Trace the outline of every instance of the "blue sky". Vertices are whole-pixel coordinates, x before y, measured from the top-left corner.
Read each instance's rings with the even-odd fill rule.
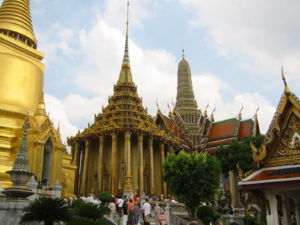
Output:
[[[258,105],[260,105],[259,119],[264,133],[267,129],[283,90],[280,68],[284,65],[287,80],[290,87],[296,95],[300,96],[300,22],[297,15],[300,10],[300,2],[296,0],[285,1],[281,0],[250,1],[226,0],[130,0],[130,56],[134,81],[138,86],[138,92],[144,100],[144,105],[153,116],[156,111],[156,99],[164,113],[168,112],[167,105],[176,100],[177,65],[181,58],[181,50],[185,48],[185,58],[189,61],[193,76],[193,84],[199,107],[203,110],[210,103],[209,114],[217,106],[215,118],[219,120],[237,116],[240,108],[244,105],[243,118],[253,117]],[[64,138],[73,134],[79,129],[83,129],[93,118],[93,114],[101,111],[102,106],[107,104],[108,96],[113,94],[113,85],[118,79],[123,53],[126,11],[126,0],[91,0],[87,1],[63,0],[31,0],[32,19],[38,42],[38,49],[46,54],[44,61],[46,66],[45,77],[45,88],[47,109],[55,122],[60,124],[62,134]]]

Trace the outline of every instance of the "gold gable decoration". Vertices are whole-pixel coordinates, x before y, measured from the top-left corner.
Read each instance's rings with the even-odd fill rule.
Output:
[[[281,98],[270,126],[264,140],[264,145],[266,145],[267,151],[267,155],[264,161],[266,166],[267,167],[300,164],[300,150],[299,146],[300,132],[300,101],[298,97],[290,90],[287,84],[283,71],[282,72],[282,78],[285,86],[283,94]]]

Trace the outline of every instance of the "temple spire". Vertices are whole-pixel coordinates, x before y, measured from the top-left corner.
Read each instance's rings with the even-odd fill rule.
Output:
[[[47,117],[46,108],[44,98],[44,92],[42,92],[42,94],[41,99],[39,103],[36,111],[34,115],[35,119],[39,121],[40,122],[42,122],[44,119],[45,118]]]
[[[132,84],[132,76],[130,66],[129,52],[128,41],[128,36],[129,18],[129,0],[128,0],[127,5],[127,12],[126,27],[125,46],[124,54],[123,59],[121,70],[119,77],[118,84]]]
[[[179,64],[178,66],[177,79],[177,90],[176,107],[175,105],[176,110],[181,112],[182,111],[197,111],[198,109],[193,90],[192,80],[190,66],[186,59],[185,58],[184,50],[182,50],[182,59]]]
[[[13,166],[13,170],[15,170],[29,172],[28,151],[28,147],[27,140],[29,124],[29,119],[26,119],[24,124],[23,135],[21,143],[20,148]]]
[[[30,7],[30,0],[4,0],[1,6],[0,11],[0,31],[6,35],[14,38],[17,40],[22,42],[31,47],[36,48],[37,42],[34,34],[31,20]]]

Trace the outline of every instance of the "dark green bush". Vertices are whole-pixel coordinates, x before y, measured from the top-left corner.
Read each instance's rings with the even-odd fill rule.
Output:
[[[76,200],[72,202],[71,210],[72,214],[72,218],[69,222],[68,225],[105,225],[108,223],[103,218],[104,215],[110,212],[108,208],[103,205],[97,205],[89,202],[85,202],[81,200]]]
[[[197,210],[197,216],[205,225],[209,225],[210,222],[215,223],[220,217],[220,216],[215,210],[215,209],[209,206],[200,206]]]
[[[99,199],[102,203],[113,202],[114,200],[114,198],[111,193],[107,191],[102,191],[104,192],[100,192],[98,195]]]
[[[261,221],[259,221],[255,218],[249,215],[246,215],[244,218],[244,225],[265,225],[265,223]]]

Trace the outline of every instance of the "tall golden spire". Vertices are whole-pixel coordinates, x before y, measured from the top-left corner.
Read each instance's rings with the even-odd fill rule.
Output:
[[[16,39],[17,40],[21,41],[27,45],[36,48],[37,42],[34,34],[31,20],[30,7],[30,0],[4,0],[0,9],[0,32],[1,32]]]
[[[116,84],[132,84],[132,76],[130,66],[129,52],[128,43],[128,34],[129,16],[129,0],[128,0],[127,5],[127,14],[126,29],[125,46],[124,54],[123,59],[121,70],[119,77],[118,83]]]

